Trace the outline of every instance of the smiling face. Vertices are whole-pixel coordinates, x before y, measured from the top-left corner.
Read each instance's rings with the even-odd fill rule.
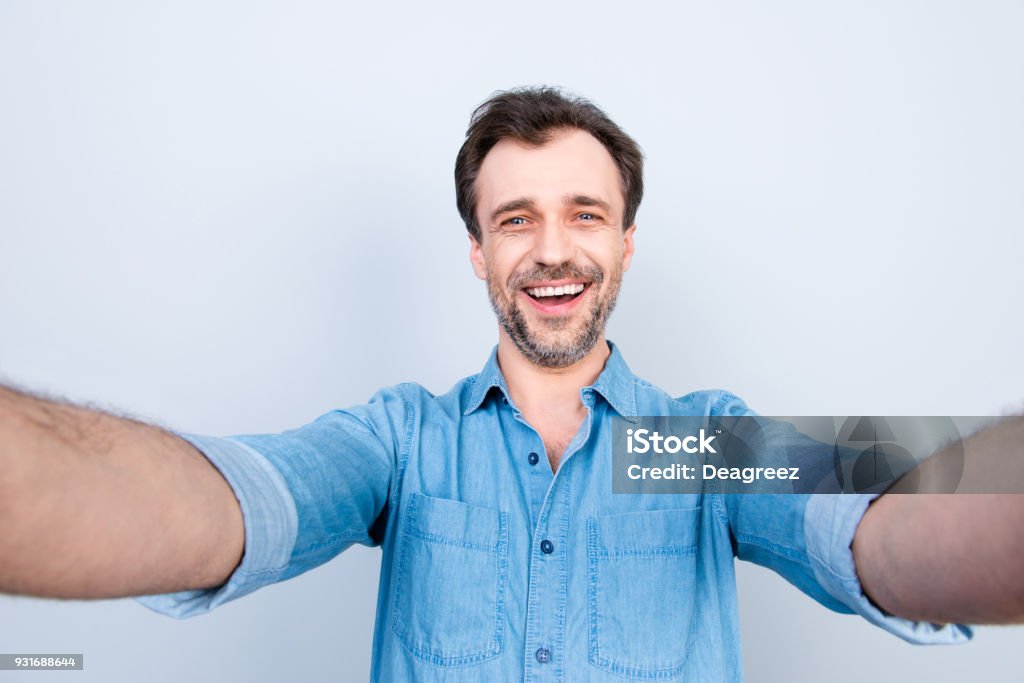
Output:
[[[605,325],[617,299],[623,272],[628,269],[633,252],[634,224],[623,231],[624,200],[618,168],[604,146],[590,134],[577,129],[558,130],[543,146],[532,147],[510,138],[499,141],[486,155],[476,181],[476,216],[481,229],[481,241],[471,238],[471,259],[476,275],[487,282],[489,297],[503,330],[527,360],[542,367],[562,369],[584,358],[604,336]]]

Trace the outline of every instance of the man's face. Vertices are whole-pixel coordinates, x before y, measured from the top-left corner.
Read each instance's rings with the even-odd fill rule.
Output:
[[[634,225],[624,231],[622,224],[624,201],[617,167],[604,146],[588,133],[571,128],[557,133],[541,147],[530,147],[509,138],[498,142],[486,156],[477,177],[477,219],[481,229],[481,241],[471,238],[471,258],[476,276],[486,280],[491,303],[505,332],[529,361],[548,368],[566,367],[583,358],[603,336],[605,325],[617,298],[623,274],[632,258]]]

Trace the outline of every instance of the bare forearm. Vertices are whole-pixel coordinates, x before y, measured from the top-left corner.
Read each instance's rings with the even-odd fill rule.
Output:
[[[240,559],[244,537],[240,510],[226,482],[210,463],[188,443],[158,428],[69,405],[45,401],[0,386],[0,591],[57,597],[97,598],[142,594],[217,585],[225,580]]]
[[[1023,623],[1024,615],[1024,493],[920,494],[887,493],[872,503],[856,531],[853,549],[858,574],[867,595],[884,610],[902,617],[946,623]],[[1024,420],[1016,418],[1001,422],[968,438],[964,443],[965,460],[964,489],[978,491],[1019,490],[1024,477]],[[940,470],[944,453],[938,453],[928,466]]]

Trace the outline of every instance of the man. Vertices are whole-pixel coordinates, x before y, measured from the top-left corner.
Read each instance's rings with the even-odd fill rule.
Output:
[[[605,326],[634,251],[635,215],[642,196],[642,155],[634,141],[592,104],[545,87],[498,93],[476,111],[456,163],[457,204],[469,232],[471,266],[486,286],[499,323],[499,342],[481,372],[436,397],[414,383],[382,389],[365,405],[327,413],[304,427],[280,434],[216,438],[177,434],[5,390],[0,392],[0,522],[14,533],[0,539],[0,590],[63,597],[102,597],[149,594],[142,603],[175,617],[194,615],[324,563],[352,544],[381,545],[383,553],[372,663],[374,680],[634,680],[729,681],[742,679],[733,559],[738,556],[772,568],[827,607],[860,615],[907,640],[920,643],[963,642],[971,631],[953,622],[1014,622],[1024,618],[1023,504],[1003,497],[764,495],[611,495],[611,418],[647,415],[750,415],[742,400],[724,391],[700,391],[675,399],[631,374],[619,349],[604,339]],[[1022,422],[1013,420],[977,435],[990,452],[1022,442]]]

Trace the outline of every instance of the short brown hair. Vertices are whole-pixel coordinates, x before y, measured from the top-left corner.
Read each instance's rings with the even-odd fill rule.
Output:
[[[476,216],[476,195],[475,182],[485,156],[501,139],[510,138],[535,146],[544,145],[558,129],[573,128],[585,131],[602,143],[612,157],[618,169],[625,201],[623,229],[633,224],[643,193],[643,155],[639,145],[592,102],[554,87],[540,86],[519,88],[497,92],[477,108],[472,115],[465,140],[457,156],[455,167],[456,198],[458,210],[469,232],[478,242],[481,238],[481,231]]]

